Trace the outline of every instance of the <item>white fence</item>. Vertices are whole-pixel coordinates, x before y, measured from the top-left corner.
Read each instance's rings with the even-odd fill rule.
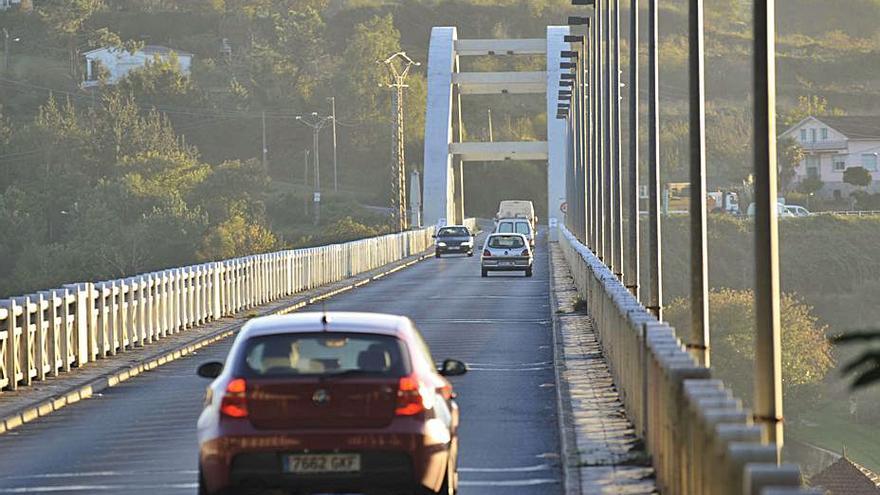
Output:
[[[276,252],[147,273],[127,278],[94,283],[79,283],[0,301],[0,389],[15,389],[86,364],[226,316],[368,271],[425,251],[432,246],[433,227],[321,247]],[[469,227],[474,228],[474,221],[469,219]]]
[[[668,324],[657,321],[590,250],[582,244],[564,227],[560,227],[560,244],[572,273],[581,298],[586,301],[596,324],[596,330],[628,414],[651,454],[661,492],[678,494],[749,495],[784,493],[791,495],[820,493],[801,489],[800,467],[790,464],[776,465],[777,447],[761,443],[762,428],[752,423],[752,415],[720,380],[711,379],[711,370],[697,364]]]

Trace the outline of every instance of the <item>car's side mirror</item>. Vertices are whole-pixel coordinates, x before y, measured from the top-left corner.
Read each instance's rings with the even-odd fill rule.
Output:
[[[438,236],[436,234],[431,234],[433,235],[430,237],[435,238]]]
[[[438,371],[443,376],[458,376],[463,375],[468,372],[467,365],[463,362],[458,360],[450,359],[446,359],[443,363]]]
[[[198,376],[212,379],[218,377],[221,373],[223,369],[223,363],[219,362],[208,362],[204,363],[198,367],[197,372]]]

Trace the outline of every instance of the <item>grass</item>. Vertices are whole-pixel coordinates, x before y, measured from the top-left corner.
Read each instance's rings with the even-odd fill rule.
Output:
[[[846,400],[830,402],[826,405],[811,412],[802,415],[797,423],[787,427],[786,436],[799,441],[812,444],[839,453],[845,448],[849,458],[875,472],[880,472],[880,432],[875,425],[857,423],[850,417]]]

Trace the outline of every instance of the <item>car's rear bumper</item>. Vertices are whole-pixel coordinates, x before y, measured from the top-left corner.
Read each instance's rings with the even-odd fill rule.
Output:
[[[532,266],[532,258],[522,257],[517,257],[515,258],[483,258],[481,261],[481,265],[482,269],[493,271],[513,271],[524,270]]]
[[[439,246],[435,247],[435,252],[443,254],[448,253],[467,253],[473,251],[473,246],[461,245],[463,246],[447,246],[441,247]]]
[[[202,443],[200,447],[200,462],[205,482],[210,492],[248,485],[295,490],[359,491],[365,487],[383,489],[410,489],[418,484],[436,489],[441,481],[448,461],[450,439],[448,429],[436,423],[426,427],[414,421],[402,426],[398,424],[379,430],[347,431],[343,432],[322,430],[262,431],[248,427]],[[358,453],[362,456],[360,473],[298,474],[284,472],[284,459],[287,454]]]

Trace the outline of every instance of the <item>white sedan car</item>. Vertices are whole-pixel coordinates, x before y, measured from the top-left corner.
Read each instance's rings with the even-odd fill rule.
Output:
[[[493,233],[488,236],[485,242],[481,258],[481,267],[482,277],[487,277],[489,271],[524,271],[526,277],[531,277],[533,272],[533,256],[529,241],[523,234],[513,233]]]

